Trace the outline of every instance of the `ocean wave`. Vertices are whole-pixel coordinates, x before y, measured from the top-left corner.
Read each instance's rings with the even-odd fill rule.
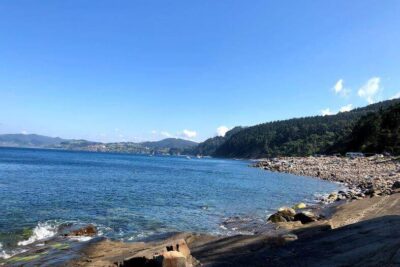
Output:
[[[59,225],[57,223],[51,222],[39,222],[37,226],[33,229],[33,232],[29,239],[21,241],[18,242],[18,246],[25,246],[33,243],[37,241],[42,240],[48,239],[56,235],[57,234]]]

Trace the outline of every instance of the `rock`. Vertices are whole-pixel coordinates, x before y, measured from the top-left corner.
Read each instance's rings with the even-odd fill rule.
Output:
[[[304,224],[316,221],[318,220],[318,216],[317,216],[313,213],[309,211],[303,211],[299,213],[298,213],[294,216],[294,220],[297,221],[301,221],[302,224]]]
[[[374,192],[374,189],[368,189],[363,193],[367,196],[372,196]]]
[[[374,190],[371,195],[371,197],[375,197],[383,195],[381,194],[383,193],[379,190]]]
[[[132,266],[139,267],[185,267],[200,266],[200,262],[194,258],[191,254],[190,250],[186,243],[184,239],[178,239],[180,240],[169,241],[159,246],[160,251],[151,247],[146,253],[146,249],[142,250],[139,254],[132,257],[126,258],[121,262],[116,262],[114,266],[123,267],[128,267]]]
[[[279,212],[276,213],[271,215],[268,219],[268,221],[270,221],[274,223],[284,222],[288,222],[287,221]]]
[[[97,230],[95,226],[93,225],[88,225],[86,226],[76,230],[71,231],[70,233],[66,234],[66,236],[93,236],[97,234]]]
[[[291,233],[283,235],[281,237],[285,242],[289,242],[294,241],[298,239],[297,235],[293,234],[289,234]]]
[[[337,200],[338,196],[336,193],[331,193],[328,197],[328,199],[326,199],[330,202],[333,202]]]
[[[395,181],[392,186],[392,188],[393,190],[400,189],[400,181]]]
[[[181,252],[186,258],[190,258],[189,257],[191,254],[190,250],[188,246],[185,241],[185,240],[182,239],[178,241],[177,246],[177,251]]]
[[[293,209],[288,207],[283,207],[278,210],[278,211],[280,214],[286,218],[287,217],[294,217],[296,213],[297,212]]]
[[[286,207],[283,207],[279,209],[278,212],[272,215],[267,220],[275,223],[293,221],[294,219],[294,215],[295,217],[296,212],[294,209]]]
[[[305,203],[299,203],[294,206],[293,205],[293,209],[303,209],[307,207]]]
[[[160,256],[162,261],[162,267],[186,267],[186,258],[183,254],[183,253],[176,251],[167,251],[169,252],[164,252],[162,256]]]

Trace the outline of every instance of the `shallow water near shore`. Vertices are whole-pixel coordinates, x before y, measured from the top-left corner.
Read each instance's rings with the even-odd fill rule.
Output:
[[[202,158],[202,159],[182,157],[95,153],[29,149],[0,148],[0,257],[5,257],[22,250],[32,243],[54,237],[64,225],[83,225],[93,223],[99,230],[99,234],[109,238],[127,241],[135,241],[165,233],[187,231],[226,235],[238,233],[237,227],[228,228],[221,223],[236,219],[241,222],[257,222],[264,223],[267,215],[281,206],[290,205],[300,201],[313,202],[316,194],[323,194],[338,190],[340,185],[311,178],[269,172],[249,167],[250,161]]]

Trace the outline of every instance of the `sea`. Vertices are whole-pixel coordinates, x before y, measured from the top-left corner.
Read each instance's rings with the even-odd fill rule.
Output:
[[[303,177],[266,171],[251,167],[252,162],[248,160],[240,160],[175,156],[158,156],[49,150],[41,149],[0,148],[0,258],[6,258],[26,250],[31,244],[41,242],[56,236],[65,225],[95,225],[98,230],[98,235],[112,239],[130,242],[141,240],[154,236],[174,232],[194,232],[221,235],[232,235],[240,233],[240,229],[227,227],[226,221],[244,218],[264,224],[272,212],[282,206],[290,206],[299,202],[314,203],[317,197],[337,190],[340,185],[308,177]]]

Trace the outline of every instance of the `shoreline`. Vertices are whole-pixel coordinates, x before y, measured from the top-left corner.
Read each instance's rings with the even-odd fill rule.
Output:
[[[280,172],[303,176],[308,176],[327,181],[340,183],[346,186],[350,190],[347,194],[340,193],[336,196],[331,196],[330,201],[350,199],[361,199],[366,197],[383,196],[393,194],[395,189],[400,188],[400,159],[397,157],[385,157],[378,155],[370,157],[349,158],[343,157],[330,156],[318,157],[282,157],[270,159],[260,159],[252,166],[274,172]]]
[[[400,215],[400,198],[399,189],[395,186],[400,179],[400,163],[393,158],[353,159],[330,157],[286,158],[259,160],[253,166],[272,171],[277,171],[342,183],[348,186],[348,191],[341,191],[331,194],[316,205],[295,209],[296,213],[305,213],[310,212],[316,217],[304,221],[300,219],[294,220],[295,214],[288,214],[294,219],[288,219],[287,213],[283,221],[267,223],[252,235],[216,236],[192,233],[180,233],[154,241],[126,243],[102,238],[94,238],[88,242],[77,244],[74,253],[63,251],[70,257],[65,257],[61,265],[74,266],[135,266],[130,264],[133,259],[144,258],[151,262],[155,257],[182,262],[184,258],[184,265],[178,266],[227,266],[226,261],[230,262],[238,251],[246,250],[246,257],[254,258],[249,265],[241,263],[236,266],[263,266],[261,259],[266,251],[275,253],[276,258],[271,261],[271,266],[280,266],[279,262],[290,261],[282,251],[287,247],[300,243],[304,240],[315,241],[315,236],[328,234],[354,224],[363,224],[365,220],[378,218],[383,216]],[[38,254],[42,256],[31,260],[41,263],[51,260],[55,260],[63,254],[45,255],[41,255],[39,250],[33,253],[23,254],[22,259],[26,260]],[[359,178],[365,172],[370,172],[370,177],[379,172],[379,177],[365,178]],[[384,207],[391,198],[396,203],[395,207]],[[285,213],[289,208],[284,208],[273,214]],[[175,246],[172,253],[166,248],[171,246]],[[252,247],[260,247],[253,253]],[[215,253],[216,245],[221,252]],[[393,166],[397,169],[393,175]],[[52,247],[52,240],[47,245]],[[19,253],[16,257],[22,258]],[[176,244],[180,245],[182,252]],[[373,165],[379,164],[379,168]],[[225,244],[221,248],[220,243]],[[342,167],[337,169],[338,164]],[[246,258],[247,264],[250,259]],[[18,266],[17,260],[14,265]],[[53,242],[60,242],[59,239]]]

